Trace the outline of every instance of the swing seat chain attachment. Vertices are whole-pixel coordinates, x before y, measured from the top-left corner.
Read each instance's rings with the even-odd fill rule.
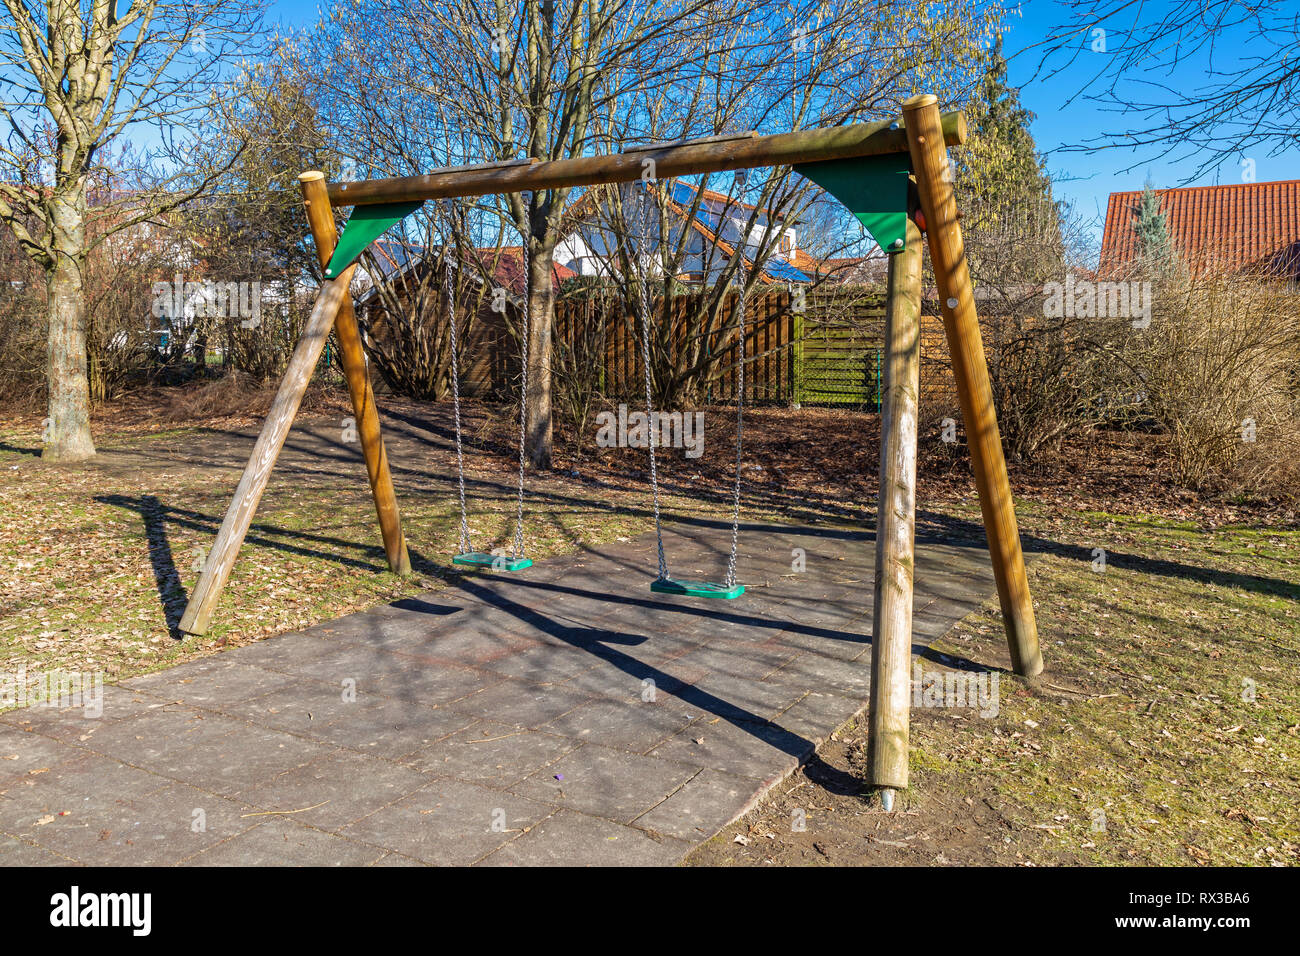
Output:
[[[641,347],[647,421],[650,425],[648,447],[658,561],[658,577],[650,585],[651,592],[668,595],[728,599],[735,599],[744,593],[744,586],[736,583],[735,576],[738,547],[738,530],[741,484],[744,390],[745,332],[745,272],[743,260],[738,274],[741,280],[738,304],[739,363],[737,369],[737,406],[736,467],[733,494],[733,512],[731,543],[725,582],[721,583],[673,579],[669,574],[663,541],[656,453],[656,431],[652,392],[650,336],[651,315],[646,293],[645,263],[648,234],[647,217],[650,197],[648,186],[641,198],[639,213],[639,246],[636,252],[639,310],[642,330]],[[665,278],[664,289],[667,294],[667,282]]]

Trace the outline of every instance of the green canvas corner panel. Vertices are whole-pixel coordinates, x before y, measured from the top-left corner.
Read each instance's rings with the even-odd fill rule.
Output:
[[[666,579],[658,579],[651,584],[651,591],[657,593],[685,596],[731,599],[737,598],[744,593],[743,585],[728,585],[719,583]]]
[[[525,557],[511,557],[482,552],[468,552],[453,556],[452,563],[460,566],[481,567],[497,571],[513,571],[522,570],[532,566],[533,562]]]
[[[841,202],[859,221],[886,253],[894,253],[906,249],[906,228],[910,159],[907,152],[794,165],[794,170],[817,184]]]
[[[423,202],[414,201],[360,206],[356,207],[339,239],[325,272],[326,278],[334,278],[358,258],[365,249],[377,238],[390,228],[420,207]]]

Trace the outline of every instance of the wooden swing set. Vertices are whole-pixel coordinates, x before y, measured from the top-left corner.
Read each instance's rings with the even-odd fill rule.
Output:
[[[907,785],[922,274],[922,231],[928,241],[944,326],[1014,672],[1030,676],[1041,673],[1043,664],[948,164],[947,147],[963,144],[968,134],[962,113],[940,114],[935,96],[923,93],[908,100],[897,120],[763,136],[720,137],[639,147],[623,153],[540,162],[534,160],[443,169],[419,176],[329,184],[318,171],[299,176],[309,227],[326,277],[185,611],[179,629],[193,635],[204,635],[330,332],[336,334],[390,571],[405,576],[411,568],[349,288],[358,257],[377,236],[429,200],[642,180],[651,159],[656,179],[788,164],[844,203],[888,255],[879,495],[877,513],[869,725],[869,781],[888,796]],[[333,207],[356,207],[341,238],[336,231]],[[659,593],[702,593],[666,587],[661,545]],[[712,596],[733,597],[744,590],[734,588]],[[458,562],[492,566],[482,559]]]

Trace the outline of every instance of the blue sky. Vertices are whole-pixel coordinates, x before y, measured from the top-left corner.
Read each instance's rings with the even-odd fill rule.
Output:
[[[1067,5],[1056,0],[1028,0],[1020,5],[1020,15],[1009,15],[1004,49],[1011,61],[1008,72],[1010,84],[1020,86],[1022,103],[1037,115],[1032,130],[1040,150],[1047,154],[1057,197],[1071,202],[1082,217],[1094,221],[1098,241],[1109,192],[1140,189],[1148,180],[1158,187],[1238,183],[1243,181],[1239,156],[1226,161],[1204,175],[1194,175],[1201,161],[1192,157],[1162,156],[1156,148],[1137,153],[1116,149],[1093,153],[1067,152],[1062,147],[1126,130],[1141,120],[1098,108],[1097,104],[1079,100],[1064,105],[1078,90],[1095,57],[1104,56],[1087,48],[1066,76],[1034,78],[1040,55],[1032,49],[1052,28],[1068,21]],[[1300,150],[1277,156],[1253,155],[1257,182],[1300,178]],[[1156,79],[1169,80],[1186,90],[1206,82],[1207,58],[1199,54],[1180,66],[1172,78],[1155,73]],[[1223,35],[1215,55],[1220,68],[1250,54],[1268,55],[1269,50],[1250,50],[1246,39],[1229,31]],[[1129,23],[1102,23],[1111,45]],[[1156,0],[1145,3],[1146,16],[1153,16],[1167,5]]]
[[[1036,114],[1032,132],[1040,150],[1047,154],[1058,198],[1069,202],[1090,228],[1097,243],[1109,193],[1142,188],[1148,179],[1157,187],[1241,182],[1241,168],[1236,158],[1199,177],[1192,176],[1200,162],[1193,158],[1161,157],[1157,149],[1139,153],[1117,150],[1088,153],[1064,151],[1065,147],[1129,128],[1130,119],[1081,99],[1064,105],[1077,92],[1092,57],[1102,56],[1087,49],[1074,68],[1059,76],[1034,77],[1040,56],[1032,49],[1055,27],[1068,21],[1068,4],[1058,0],[1004,0],[1019,9],[1008,16],[1004,51],[1010,60],[1009,81],[1021,89],[1022,103]],[[1293,150],[1282,157],[1255,156],[1258,182],[1300,177],[1300,151]],[[272,5],[271,16],[289,26],[305,26],[317,20],[319,6],[311,0],[279,0]],[[1182,65],[1173,79],[1186,87],[1204,83],[1206,64],[1203,58],[1195,58]],[[1249,52],[1242,38],[1227,34],[1216,52],[1227,61]],[[1117,37],[1129,24],[1103,24],[1113,48]],[[1162,0],[1148,0],[1142,7],[1148,16],[1166,6]]]

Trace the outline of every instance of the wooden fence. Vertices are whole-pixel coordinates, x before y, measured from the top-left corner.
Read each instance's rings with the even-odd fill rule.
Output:
[[[852,299],[832,294],[807,294],[793,304],[791,293],[784,288],[748,301],[745,350],[745,397],[746,403],[832,405],[875,408],[880,400],[880,346],[883,330],[883,294]],[[554,347],[589,356],[604,395],[618,400],[640,397],[643,388],[641,350],[635,327],[618,306],[611,308],[593,300],[557,302]],[[716,373],[704,383],[706,401],[725,403],[736,401],[738,343],[721,344],[721,333],[711,333],[708,349],[723,349],[716,362]],[[681,349],[686,334],[687,314],[693,304],[682,296],[673,306],[673,349]]]
[[[612,307],[591,300],[557,302],[553,346],[591,359],[602,393],[617,400],[638,397],[643,393],[643,367],[640,342],[635,324],[618,305]],[[798,319],[789,311],[789,293],[780,293],[749,300],[747,312],[745,400],[787,404],[793,400],[796,379],[794,342],[797,336]],[[709,356],[720,349],[722,354],[716,356],[716,374],[704,383],[708,402],[731,402],[736,398],[738,350],[736,341],[723,346],[721,332],[712,332],[704,349]],[[673,354],[683,354],[691,325],[688,316],[696,304],[684,295],[673,301],[671,318]],[[730,297],[722,308],[724,316],[735,302]],[[656,310],[655,317],[663,322],[662,313]]]
[[[745,401],[752,404],[829,406],[873,410],[880,406],[885,295],[880,291],[851,292],[840,288],[817,292],[805,291],[800,302],[785,287],[749,300],[747,313]],[[641,349],[635,326],[618,301],[591,299],[557,301],[553,339],[556,352],[568,351],[569,364],[596,377],[597,391],[613,401],[644,400]],[[486,391],[509,395],[518,372],[517,343],[508,334],[492,335],[485,326],[478,332],[489,355],[470,356],[463,388],[470,394]],[[943,326],[937,314],[922,315],[922,394],[943,401],[954,395]],[[715,375],[703,385],[706,403],[728,403],[736,401],[738,348],[735,342],[722,346],[717,332],[711,334],[710,348],[723,348]],[[674,350],[682,348],[691,303],[683,295],[673,305]]]
[[[799,404],[878,408],[880,401],[884,315],[884,297],[881,292],[847,296],[840,290],[805,295],[805,309],[796,328],[798,384],[795,399]]]

